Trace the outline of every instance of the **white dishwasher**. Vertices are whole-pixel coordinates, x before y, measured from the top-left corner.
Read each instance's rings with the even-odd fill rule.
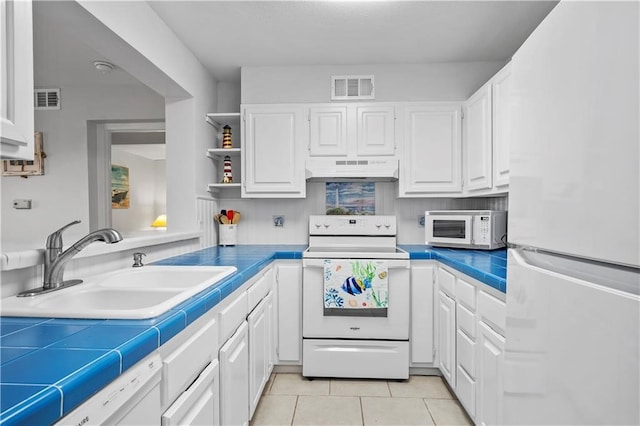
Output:
[[[55,424],[56,425],[70,425],[74,426],[82,424],[99,425],[107,424],[112,425],[156,425],[160,423],[160,391],[159,387],[162,364],[160,356],[156,352],[139,362]]]

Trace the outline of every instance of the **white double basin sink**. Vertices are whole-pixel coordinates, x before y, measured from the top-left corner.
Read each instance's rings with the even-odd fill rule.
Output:
[[[144,319],[157,317],[237,271],[234,266],[145,266],[141,268],[130,268],[86,278],[81,284],[48,293],[27,297],[18,297],[14,296],[0,300],[0,313],[4,316],[18,316],[64,318],[137,319]]]

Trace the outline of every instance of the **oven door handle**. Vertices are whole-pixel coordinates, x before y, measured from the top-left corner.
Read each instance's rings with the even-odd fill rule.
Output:
[[[354,259],[352,260],[380,261],[384,262],[388,269],[410,269],[410,261],[405,259]],[[303,259],[303,267],[314,267],[323,268],[325,259]],[[326,259],[329,260],[339,260],[343,261],[348,259]]]

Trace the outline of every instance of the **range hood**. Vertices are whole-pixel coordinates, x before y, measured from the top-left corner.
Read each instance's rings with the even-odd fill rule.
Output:
[[[312,181],[347,180],[370,181],[396,181],[398,178],[398,160],[389,158],[384,159],[378,158],[341,159],[331,158],[313,158],[306,160],[306,179]]]

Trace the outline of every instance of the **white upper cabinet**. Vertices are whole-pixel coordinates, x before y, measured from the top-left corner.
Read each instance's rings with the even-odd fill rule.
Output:
[[[461,189],[461,165],[462,161],[461,152],[461,106],[457,103],[422,103],[420,104],[408,104],[402,108],[399,114],[401,125],[400,133],[401,165],[399,184],[399,197],[407,197],[442,196],[447,193],[459,193]]]
[[[320,104],[309,107],[309,126],[310,130],[309,157],[350,157],[348,158],[379,156],[395,156],[395,106],[387,104],[359,104],[339,105]]]
[[[243,115],[245,130],[242,135],[242,171],[243,175],[242,196],[250,198],[304,198],[306,194],[306,187],[304,161],[304,150],[307,149],[308,128],[304,107],[297,105],[286,105],[251,105],[243,107]]]
[[[314,106],[310,108],[309,115],[310,129],[309,152],[309,156],[345,156],[348,154],[347,147],[347,106]]]
[[[492,80],[491,86],[492,94],[492,109],[493,151],[493,185],[498,188],[508,186],[509,182],[510,162],[509,158],[510,150],[511,128],[511,111],[514,106],[512,103],[511,88],[511,65],[507,64],[504,68],[497,73]]]
[[[34,160],[34,112],[33,91],[34,87],[33,70],[33,50],[32,5],[30,0],[15,1],[11,0],[2,0],[0,4],[0,25],[1,29],[0,64],[1,95],[0,102],[0,157],[4,159],[15,159]]]
[[[357,152],[359,156],[393,156],[395,153],[395,108],[392,106],[357,106]]]
[[[465,106],[463,148],[465,173],[464,186],[466,191],[488,189],[492,188],[492,130],[491,85],[487,83],[468,99]]]

